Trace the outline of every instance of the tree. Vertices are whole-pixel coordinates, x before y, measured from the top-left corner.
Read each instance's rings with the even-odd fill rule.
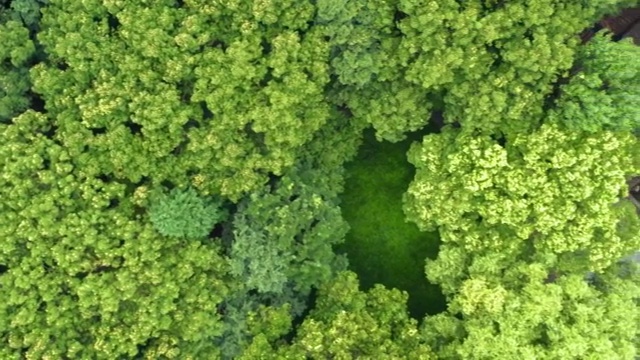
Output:
[[[557,255],[562,266],[586,269],[603,269],[618,259],[640,247],[638,223],[625,224],[636,226],[635,231],[624,230],[622,219],[634,218],[634,207],[626,200],[621,200],[628,192],[626,178],[640,171],[633,154],[638,140],[630,134],[607,132],[593,134],[565,131],[552,124],[544,124],[531,134],[521,133],[503,145],[489,136],[472,136],[448,127],[443,133],[424,136],[422,144],[414,144],[408,153],[409,161],[417,167],[415,178],[405,195],[405,211],[408,219],[414,222],[423,230],[439,229],[444,243],[458,244],[467,251],[491,251],[507,256],[518,253],[530,245],[539,255]]]
[[[430,1],[402,0],[393,2],[337,1],[320,1],[318,20],[333,38],[332,72],[336,73],[339,84],[332,88],[332,102],[349,107],[356,120],[373,124],[378,138],[396,142],[404,139],[407,132],[418,130],[426,125],[432,110],[444,111],[446,122],[457,122],[470,131],[478,129],[487,134],[513,134],[534,129],[544,117],[542,106],[560,75],[569,71],[579,44],[577,34],[605,13],[616,10],[624,2],[611,0],[585,2],[573,1],[560,3],[550,0],[532,0],[518,3],[491,1]]]
[[[10,17],[15,20],[20,21],[27,27],[34,30],[38,29],[38,25],[41,15],[40,11],[43,6],[46,6],[48,0],[9,0],[10,3],[11,13]]]
[[[234,283],[227,279],[228,266],[220,255],[220,245],[215,242],[184,241],[172,238],[161,238],[153,228],[147,215],[139,212],[138,200],[126,184],[86,175],[75,169],[71,151],[49,137],[53,122],[44,114],[28,111],[13,119],[10,125],[0,124],[0,168],[3,175],[0,179],[0,236],[0,291],[4,300],[0,303],[0,357],[4,359],[33,358],[83,358],[110,359],[142,355],[152,358],[216,358],[218,351],[212,339],[223,331],[218,307],[233,290]]]
[[[0,15],[0,31],[3,35],[3,40],[0,46],[0,85],[0,123],[8,123],[15,116],[27,109],[30,104],[30,99],[25,95],[31,86],[28,73],[28,64],[35,52],[35,46],[29,35],[29,30],[16,20],[1,21],[4,20]]]
[[[640,332],[638,304],[640,297],[640,279],[637,265],[630,271],[620,272],[620,266],[614,266],[601,273],[597,284],[585,282],[584,275],[576,274],[561,276],[552,282],[547,281],[547,270],[542,264],[521,262],[503,269],[502,277],[471,276],[465,279],[458,290],[450,296],[450,306],[447,312],[426,319],[422,330],[424,335],[440,359],[491,359],[522,358],[571,359],[593,358],[604,359],[632,359],[636,354]]]
[[[585,131],[596,133],[602,130],[623,131],[632,131],[640,128],[640,110],[637,105],[640,101],[640,47],[634,45],[631,38],[616,42],[610,40],[610,33],[602,32],[597,34],[584,46],[580,48],[575,66],[580,70],[568,83],[560,88],[561,96],[556,102],[557,109],[551,111],[550,118],[559,122],[571,130]]]
[[[333,247],[343,241],[348,227],[341,214],[338,195],[344,181],[343,163],[353,155],[359,143],[360,128],[345,121],[344,115],[337,110],[333,117],[300,151],[296,164],[279,179],[275,178],[259,192],[255,192],[240,201],[223,237],[231,272],[240,287],[224,304],[224,333],[215,339],[225,359],[235,359],[250,344],[261,339],[265,334],[254,329],[270,329],[269,317],[251,315],[256,312],[281,313],[285,310],[287,318],[300,319],[314,297],[313,291],[321,285],[333,281],[337,272],[346,269],[346,258],[335,255]],[[295,330],[288,327],[280,333],[268,335],[269,342],[281,342],[281,337]]]
[[[48,55],[47,61],[31,69],[35,91],[44,98],[48,113],[56,124],[56,139],[71,150],[77,170],[93,175],[104,174],[135,183],[149,179],[154,187],[167,180],[182,188],[192,185],[203,195],[220,194],[235,201],[266,183],[270,174],[281,175],[294,163],[298,151],[328,119],[331,108],[324,98],[324,87],[329,81],[328,65],[329,46],[322,33],[309,26],[314,10],[311,2],[303,5],[291,0],[253,3],[238,1],[227,2],[220,9],[203,0],[186,0],[175,6],[174,1],[162,1],[154,5],[95,1],[79,2],[52,0],[44,10],[39,38]]]
[[[627,133],[611,131],[570,131],[544,114],[556,80],[570,69],[578,48],[577,33],[602,13],[630,0],[567,1],[529,0],[523,2],[390,0],[246,1],[167,0],[135,2],[104,0],[13,0],[10,11],[0,10],[0,27],[7,40],[0,47],[0,175],[0,294],[0,359],[38,358],[153,359],[311,358],[416,359],[448,358],[585,357],[591,352],[609,358],[628,356],[637,344],[637,283],[634,272],[611,271],[615,259],[638,247],[640,222],[624,197],[626,176],[639,173],[640,161],[631,154],[638,141]],[[424,229],[439,229],[444,242],[437,260],[427,262],[426,274],[450,299],[449,311],[426,320],[422,332],[406,312],[407,294],[378,285],[363,293],[345,258],[334,251],[349,229],[341,214],[339,193],[344,190],[344,163],[354,157],[365,128],[374,127],[378,140],[398,141],[426,125],[432,109],[444,113],[447,122],[462,125],[457,131],[449,127],[413,146],[408,156],[418,170],[405,198],[407,217]],[[557,110],[582,96],[574,80]],[[44,100],[44,109],[30,109],[27,95]],[[584,56],[594,69],[608,69],[608,63]],[[571,327],[590,334],[578,339]],[[596,274],[587,282],[583,278],[587,269]]]
[[[222,221],[227,215],[226,211],[222,208],[222,204],[219,199],[211,198],[201,198],[194,189],[190,188],[185,190],[174,188],[169,193],[159,192],[153,200],[149,210],[150,219],[156,230],[164,236],[170,236],[179,238],[198,239],[205,238],[212,230],[214,225]]]
[[[389,290],[379,285],[366,292],[359,291],[356,274],[349,272],[341,272],[333,282],[321,287],[315,307],[299,328],[290,346],[281,345],[277,348],[272,348],[268,336],[264,335],[255,338],[240,359],[251,359],[259,356],[266,359],[299,358],[326,359],[332,358],[343,359],[436,359],[428,346],[424,344],[418,333],[416,321],[409,318],[406,308],[407,294],[395,289]],[[272,326],[288,322],[286,318],[272,316]]]

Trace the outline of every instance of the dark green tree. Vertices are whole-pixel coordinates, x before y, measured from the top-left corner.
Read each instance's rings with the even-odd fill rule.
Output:
[[[31,100],[27,97],[27,93],[30,88],[31,84],[29,76],[29,62],[35,53],[35,46],[29,35],[29,30],[21,22],[14,20],[5,21],[0,16],[0,32],[2,35],[2,40],[0,43],[0,122],[7,123],[15,116],[19,114],[28,108]]]
[[[149,209],[149,216],[154,227],[160,234],[177,238],[198,239],[205,238],[211,231],[216,224],[224,220],[227,215],[226,210],[222,208],[222,203],[220,199],[199,197],[196,191],[191,188],[184,190],[174,188],[169,193],[163,192],[158,193],[156,197],[152,199],[152,203]]]
[[[640,129],[640,107],[636,104],[640,103],[640,54],[640,47],[634,45],[630,38],[616,42],[612,41],[610,33],[600,32],[578,51],[575,67],[580,70],[570,79],[569,83],[560,87],[561,97],[555,102],[556,108],[550,112],[550,121],[556,121],[561,123],[569,129],[586,131],[596,133],[602,130],[623,131],[632,131]]]

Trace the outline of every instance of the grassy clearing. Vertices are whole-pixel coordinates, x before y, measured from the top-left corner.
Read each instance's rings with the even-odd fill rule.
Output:
[[[365,140],[356,159],[347,165],[347,181],[342,200],[343,213],[351,228],[345,243],[337,250],[348,255],[351,269],[359,275],[363,289],[368,289],[377,283],[407,291],[409,295],[409,312],[417,319],[422,319],[424,315],[438,313],[445,309],[445,301],[438,287],[427,282],[424,273],[424,261],[427,257],[435,258],[438,252],[439,238],[437,233],[420,232],[415,224],[406,222],[402,208],[402,197],[413,177],[416,169],[406,161],[406,153],[413,141],[421,138],[423,134],[413,134],[410,138],[400,143],[376,142],[372,131],[366,131]]]

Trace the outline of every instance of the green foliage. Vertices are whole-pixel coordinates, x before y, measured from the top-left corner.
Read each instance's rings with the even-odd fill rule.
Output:
[[[41,16],[40,9],[48,3],[48,0],[9,0],[11,3],[12,14],[16,20],[21,20],[28,28],[36,29]]]
[[[408,317],[406,310],[407,294],[395,289],[389,290],[379,285],[366,292],[359,291],[356,274],[349,272],[341,272],[332,283],[326,284],[320,288],[316,306],[299,328],[290,346],[283,345],[273,349],[265,336],[256,338],[240,359],[252,359],[258,357],[266,359],[280,359],[284,358],[299,359],[303,358],[322,359],[336,358],[343,359],[435,359],[429,347],[424,344],[418,333],[416,321]],[[287,318],[275,317],[271,322],[275,324],[286,322]]]
[[[640,280],[638,271],[627,273],[626,278],[619,277],[618,266],[608,269],[599,276],[599,285],[591,285],[585,281],[583,275],[575,274],[560,276],[552,282],[546,281],[548,273],[542,264],[521,262],[504,268],[500,277],[488,277],[476,276],[465,279],[456,293],[451,299],[448,312],[427,318],[423,327],[423,333],[437,354],[439,359],[511,359],[518,358],[569,359],[591,358],[604,359],[631,359],[637,354],[638,338],[640,334],[638,301],[640,297]]]
[[[337,205],[337,192],[342,189],[343,177],[343,163],[353,155],[358,144],[359,131],[356,126],[345,121],[344,115],[336,111],[333,118],[301,149],[297,164],[280,179],[274,179],[260,192],[255,192],[240,202],[223,240],[227,244],[231,273],[240,287],[233,297],[224,303],[223,332],[215,341],[225,359],[235,359],[251,342],[264,341],[269,345],[283,341],[280,337],[293,330],[286,323],[293,317],[300,317],[307,308],[312,289],[332,280],[336,272],[346,268],[345,259],[334,254],[332,247],[343,241],[347,228]],[[272,321],[276,321],[276,329],[272,329]]]
[[[637,126],[635,109],[611,105],[634,97],[636,75],[621,68],[638,50],[598,39],[580,50],[576,34],[602,14],[632,0],[559,1],[287,0],[223,1],[13,0],[10,9],[0,11],[0,138],[0,325],[0,358],[5,359],[237,359],[393,359],[630,358],[638,345],[638,284],[635,272],[609,267],[615,260],[640,246],[640,222],[626,196],[626,177],[640,172],[640,161],[633,152],[638,140],[623,132]],[[398,142],[425,126],[433,109],[443,111],[447,122],[459,121],[461,128],[427,136],[407,153],[415,174],[404,158],[408,143],[372,145],[374,139]],[[449,300],[446,312],[426,318],[421,332],[407,311],[407,293],[373,284],[377,281],[411,291],[410,309],[432,307],[437,300],[422,273],[426,257],[426,279],[440,286]],[[555,82],[576,63],[585,71],[566,85],[552,115],[544,107]],[[347,258],[335,252],[349,230],[345,217],[353,226],[347,247],[354,268],[365,267],[361,292],[356,275],[345,271]],[[357,161],[349,165],[350,181],[345,183],[345,163],[356,157],[364,128],[373,128]],[[223,231],[219,242],[183,241],[204,238],[217,223]],[[36,97],[44,99],[44,112],[25,111]],[[436,259],[435,231],[439,230],[443,243]],[[401,195],[413,176],[403,202],[408,225],[400,208]],[[175,186],[169,194],[159,190],[168,182]],[[587,282],[582,279],[588,269],[597,273]],[[608,86],[606,93],[595,93],[601,83]]]
[[[222,200],[215,198],[201,198],[194,189],[190,188],[183,190],[175,188],[168,193],[162,192],[152,199],[152,203],[149,209],[149,217],[155,229],[162,235],[179,238],[196,239],[201,239],[206,237],[217,223],[223,221],[228,214],[222,207]]]
[[[0,305],[0,358],[84,358],[105,359],[128,358],[141,355],[151,358],[187,359],[215,358],[219,352],[211,340],[223,330],[216,307],[224,301],[234,283],[226,281],[227,266],[219,254],[219,244],[160,239],[151,225],[138,215],[126,185],[87,175],[75,169],[70,150],[48,137],[53,122],[43,114],[28,111],[14,119],[11,125],[0,124],[0,171],[0,215],[0,262],[7,270],[0,275],[0,290],[3,300]]]
[[[562,95],[556,102],[557,109],[551,112],[551,119],[560,122],[571,130],[581,130],[595,133],[602,130],[623,131],[631,131],[640,129],[640,76],[640,47],[634,45],[630,38],[617,42],[611,41],[609,33],[598,33],[586,46],[582,47],[577,56],[577,67],[581,70],[578,74],[572,77],[569,83],[561,87]]]
[[[347,231],[347,225],[342,218],[340,210],[332,201],[314,192],[314,188],[306,186],[302,181],[296,181],[287,175],[280,182],[274,192],[254,193],[249,200],[241,203],[234,217],[234,236],[230,257],[231,270],[234,275],[240,276],[247,287],[265,293],[270,292],[281,293],[287,281],[292,281],[295,285],[296,290],[306,293],[314,286],[329,280],[332,276],[334,270],[343,266],[332,250],[332,245],[342,242]]]
[[[424,230],[439,229],[443,242],[459,244],[468,251],[491,251],[507,255],[521,251],[531,241],[536,252],[547,255],[564,255],[565,265],[580,263],[575,256],[581,254],[582,265],[588,268],[603,268],[628,253],[640,247],[639,228],[634,232],[618,230],[619,222],[633,212],[633,207],[617,205],[627,193],[626,177],[640,172],[633,160],[637,139],[631,135],[604,132],[593,135],[584,133],[563,131],[554,125],[546,124],[531,134],[521,133],[503,146],[489,136],[470,136],[450,128],[438,135],[427,135],[421,144],[415,144],[408,153],[409,161],[417,167],[416,175],[405,196],[405,210],[408,218]]]
[[[370,289],[377,283],[407,291],[409,295],[409,308],[412,316],[419,319],[427,313],[437,313],[445,307],[444,301],[437,286],[429,284],[424,277],[423,266],[425,258],[435,258],[438,252],[439,238],[436,232],[421,232],[414,224],[406,222],[402,207],[402,195],[413,178],[414,172],[412,166],[406,160],[406,152],[411,142],[408,140],[400,143],[378,142],[368,130],[365,134],[365,141],[357,158],[347,165],[347,181],[342,203],[345,218],[351,227],[344,244],[339,246],[338,250],[346,253],[350,261],[350,269],[358,273],[363,289]]]
[[[2,38],[0,45],[0,85],[0,122],[8,122],[11,118],[25,110],[29,106],[30,102],[26,95],[31,86],[28,73],[28,62],[34,54],[35,50],[35,46],[29,37],[29,30],[20,23],[14,20],[10,20],[0,24],[0,31]]]
[[[577,34],[590,25],[605,12],[613,10],[621,3],[615,0],[558,2],[551,0],[533,0],[521,2],[453,1],[421,1],[411,0],[367,2],[366,1],[320,1],[318,20],[332,38],[333,54],[331,64],[341,86],[335,86],[331,100],[349,107],[355,118],[373,124],[378,139],[397,141],[404,139],[406,133],[425,127],[432,109],[444,110],[447,122],[459,121],[467,130],[480,129],[485,133],[502,132],[510,134],[535,128],[544,115],[541,107],[558,77],[570,69],[578,43]]]
[[[286,287],[288,279],[298,292],[306,294],[311,288],[331,279],[335,270],[343,270],[345,260],[334,255],[333,246],[343,242],[348,226],[342,216],[341,209],[338,205],[338,192],[342,190],[344,172],[343,163],[354,155],[358,145],[359,130],[357,126],[345,123],[345,118],[336,112],[334,119],[327,123],[310,142],[302,148],[296,166],[279,179],[275,179],[259,192],[255,192],[240,202],[233,218],[233,236],[230,247],[230,264],[233,274],[240,277],[247,288],[257,290],[262,293],[281,293]]]
[[[102,173],[136,183],[144,177],[153,177],[155,182],[170,181],[182,188],[193,185],[204,195],[219,193],[236,201],[248,193],[261,188],[270,173],[281,175],[294,163],[299,150],[329,118],[330,107],[324,98],[324,87],[329,81],[328,64],[329,46],[322,33],[309,27],[314,11],[313,5],[290,0],[265,2],[231,1],[222,6],[199,0],[185,0],[180,7],[173,6],[173,1],[153,3],[51,0],[43,12],[39,39],[49,55],[49,60],[32,68],[34,88],[46,101],[48,112],[58,127],[56,138],[72,151],[78,170],[93,175]]]

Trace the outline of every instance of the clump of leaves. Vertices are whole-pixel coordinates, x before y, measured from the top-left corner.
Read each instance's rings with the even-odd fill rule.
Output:
[[[226,218],[227,213],[222,207],[222,200],[218,198],[208,197],[209,198],[200,197],[194,189],[190,188],[183,190],[175,188],[168,192],[158,192],[152,199],[149,211],[151,221],[155,229],[163,235],[178,238],[197,239],[206,237],[215,225]]]

